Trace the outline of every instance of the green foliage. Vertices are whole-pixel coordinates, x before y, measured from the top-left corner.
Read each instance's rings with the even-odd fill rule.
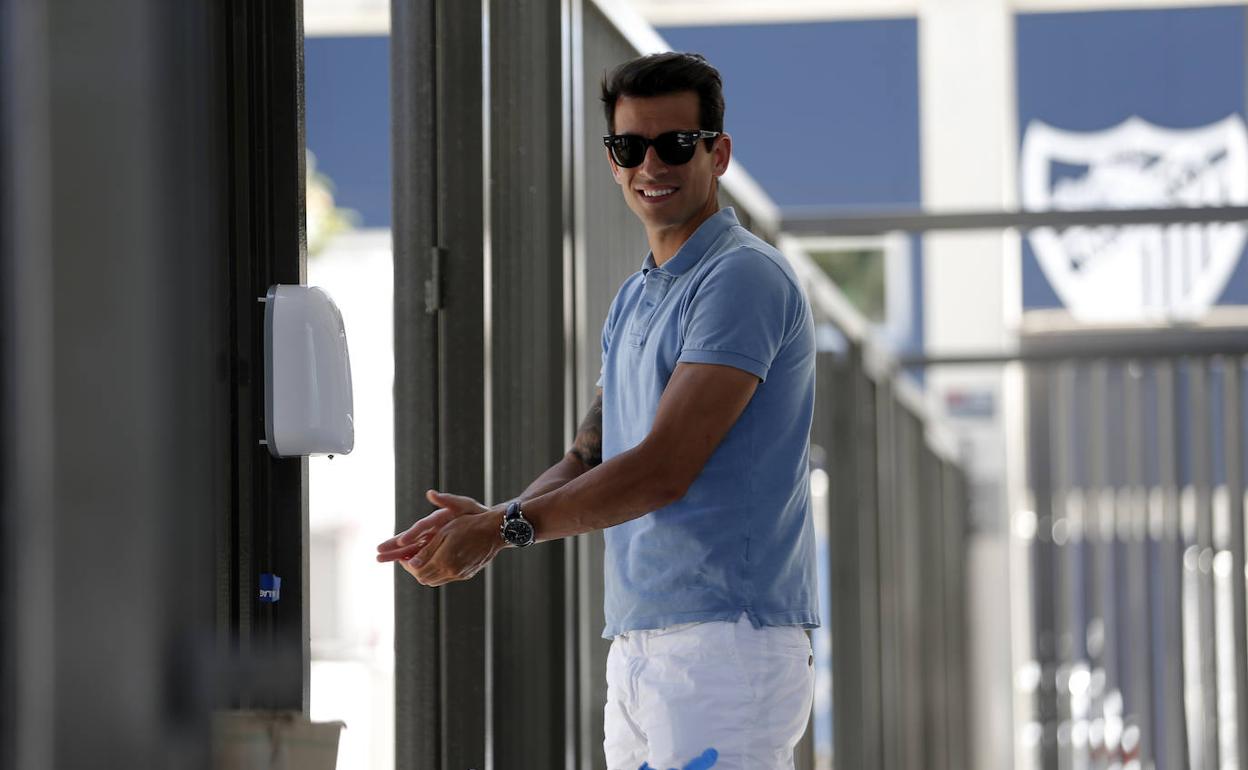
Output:
[[[854,306],[870,321],[878,323],[885,321],[886,306],[885,293],[885,263],[883,251],[877,249],[849,249],[845,250],[811,252],[811,256],[820,267],[838,286]]]

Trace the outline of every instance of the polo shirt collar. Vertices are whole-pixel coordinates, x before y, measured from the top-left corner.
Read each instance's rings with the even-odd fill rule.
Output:
[[[725,207],[702,223],[693,234],[680,248],[674,256],[661,267],[656,266],[652,252],[647,254],[642,267],[643,275],[655,270],[677,276],[682,274],[697,264],[725,230],[738,225],[739,222],[732,207]]]

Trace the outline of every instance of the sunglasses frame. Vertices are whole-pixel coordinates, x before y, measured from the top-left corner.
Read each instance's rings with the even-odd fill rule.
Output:
[[[615,164],[622,168],[633,168],[643,165],[648,148],[654,147],[657,155],[662,162],[668,165],[683,165],[691,160],[696,150],[697,142],[704,140],[711,140],[721,136],[722,132],[699,129],[684,131],[671,131],[660,134],[652,139],[635,134],[609,134],[603,136],[603,142]],[[639,162],[630,165],[622,162],[613,144],[614,140],[625,138],[637,140],[642,143],[642,150]],[[678,143],[682,141],[687,142],[692,149],[689,156],[683,160],[675,161],[665,158],[657,143],[672,135]]]

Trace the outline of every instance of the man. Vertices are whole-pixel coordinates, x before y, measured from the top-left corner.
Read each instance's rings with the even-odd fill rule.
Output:
[[[641,269],[621,286],[604,325],[598,394],[567,455],[511,502],[490,509],[469,498],[429,491],[427,499],[439,509],[378,547],[380,561],[397,561],[422,584],[433,586],[472,577],[502,549],[605,529],[605,637],[614,639],[609,655],[604,749],[611,770],[679,767],[700,756],[714,756],[716,770],[793,768],[793,748],[805,729],[813,695],[813,660],[804,629],[818,626],[812,520],[809,513],[808,442],[814,399],[814,342],[811,310],[789,265],[776,250],[740,226],[732,210],[717,207],[717,181],[729,165],[732,142],[724,130],[720,74],[700,56],[665,52],[619,65],[603,82],[607,161],[626,201],[644,226],[651,250]]]

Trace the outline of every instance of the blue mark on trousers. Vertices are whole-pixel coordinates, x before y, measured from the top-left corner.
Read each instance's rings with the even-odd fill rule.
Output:
[[[716,764],[718,757],[718,753],[714,748],[709,748],[698,757],[694,758],[680,770],[708,770]],[[656,770],[646,762],[638,770]]]

